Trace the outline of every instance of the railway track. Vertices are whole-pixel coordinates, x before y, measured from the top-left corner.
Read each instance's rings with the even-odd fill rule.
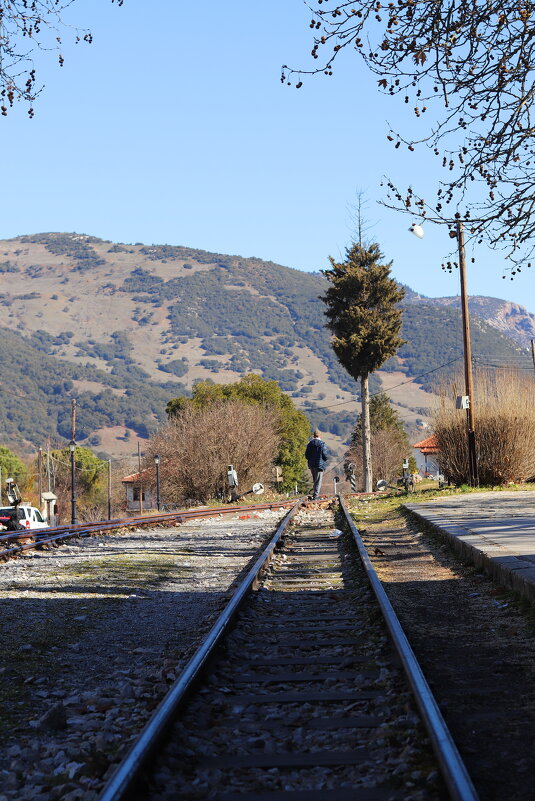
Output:
[[[207,508],[198,508],[154,515],[142,515],[134,517],[121,518],[98,522],[21,531],[0,535],[0,560],[5,561],[20,555],[26,551],[63,542],[76,537],[84,537],[126,528],[166,525],[174,525],[194,519],[225,515],[254,513],[263,510],[289,508],[295,504],[295,500],[284,500],[274,502],[243,505],[237,505]]]
[[[174,525],[194,519],[224,515],[255,513],[264,510],[289,508],[294,505],[295,499],[243,505],[235,504],[228,506],[195,508],[154,515],[141,515],[95,522],[61,526],[0,534],[0,561],[5,561],[20,555],[26,551],[63,542],[76,537],[84,537],[126,528],[139,527],[148,527],[158,525]],[[347,497],[361,497],[378,495],[376,493],[354,493]]]
[[[100,801],[120,801],[129,798],[164,801],[168,799],[227,801],[402,801],[436,801],[449,797],[458,801],[478,801],[475,791],[413,654],[373,569],[357,532],[341,501],[340,513],[345,519],[343,535],[336,530],[333,510],[305,510],[301,501],[292,509],[154,715],[104,791]],[[435,754],[429,749],[416,713],[417,707]],[[396,649],[396,656],[386,635],[387,628]],[[414,704],[400,662],[412,688]],[[440,771],[445,784],[435,779]]]

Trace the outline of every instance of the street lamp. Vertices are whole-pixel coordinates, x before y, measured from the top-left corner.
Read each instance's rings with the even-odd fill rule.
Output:
[[[459,258],[463,331],[465,391],[468,398],[467,415],[467,434],[469,482],[471,486],[477,486],[479,482],[478,478],[475,433],[472,366],[468,303],[466,280],[466,266],[463,221],[455,220],[456,232],[449,235],[457,238]],[[413,223],[409,230],[421,240],[424,235],[424,230],[420,225]],[[443,220],[433,220],[433,222],[444,223],[451,225],[453,223]]]
[[[160,511],[160,474],[159,470],[160,462],[160,458],[159,454],[154,455],[154,460],[156,468],[156,496],[157,510]]]
[[[75,473],[75,454],[76,444],[73,438],[69,444],[71,467],[71,524],[73,525],[77,524],[76,509],[76,496]]]

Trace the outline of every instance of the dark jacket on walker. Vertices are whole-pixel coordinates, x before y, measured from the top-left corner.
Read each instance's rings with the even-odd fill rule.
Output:
[[[328,452],[327,447],[324,441],[314,436],[307,445],[305,453],[309,469],[324,470],[328,459]]]

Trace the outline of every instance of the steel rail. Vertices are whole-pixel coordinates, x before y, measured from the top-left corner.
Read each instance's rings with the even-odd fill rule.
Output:
[[[265,509],[278,508],[285,508],[295,503],[294,499],[250,505],[217,507],[201,509],[181,510],[171,513],[156,515],[121,518],[93,523],[54,527],[43,529],[29,529],[0,536],[0,542],[18,542],[33,538],[32,542],[2,550],[0,554],[0,559],[5,560],[23,551],[34,549],[47,544],[78,536],[85,536],[127,527],[157,525],[164,523],[171,524],[175,522],[179,523],[198,518],[218,516],[224,514],[237,514],[241,512],[261,511]]]
[[[218,617],[202,644],[195,653],[153,714],[130,750],[102,792],[99,801],[122,801],[130,795],[141,772],[165,733],[178,709],[194,686],[207,662],[224,635],[248,593],[254,585],[259,575],[270,559],[277,544],[280,540],[291,520],[303,503],[301,498],[293,507],[281,522],[271,540],[239,585],[224,610]]]
[[[343,498],[339,496],[340,506],[356,543],[360,557],[382,612],[393,643],[399,655],[429,736],[445,782],[453,801],[479,801],[478,797],[466,768],[413,651],[371,561],[359,532],[345,505]]]

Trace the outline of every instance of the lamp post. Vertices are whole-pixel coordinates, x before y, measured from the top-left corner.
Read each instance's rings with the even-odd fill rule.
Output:
[[[467,440],[469,485],[474,486],[479,485],[476,449],[474,407],[474,402],[470,332],[469,321],[468,298],[466,280],[466,265],[464,235],[464,226],[462,221],[456,219],[455,223],[456,229],[455,235],[452,231],[450,235],[456,237],[458,245],[463,331],[465,391],[468,398],[467,415]],[[423,229],[420,225],[413,223],[409,230],[421,240],[424,235]],[[445,220],[429,220],[438,223],[445,223],[450,225],[453,223]]]
[[[108,520],[111,520],[111,470],[112,460],[108,458],[107,475],[107,508]]]
[[[76,444],[73,438],[69,444],[71,467],[71,524],[73,525],[77,524],[76,509],[76,496],[75,473],[75,454]]]
[[[156,468],[156,498],[157,510],[160,511],[160,474],[159,470],[160,464],[160,458],[159,454],[154,455],[154,460]]]

